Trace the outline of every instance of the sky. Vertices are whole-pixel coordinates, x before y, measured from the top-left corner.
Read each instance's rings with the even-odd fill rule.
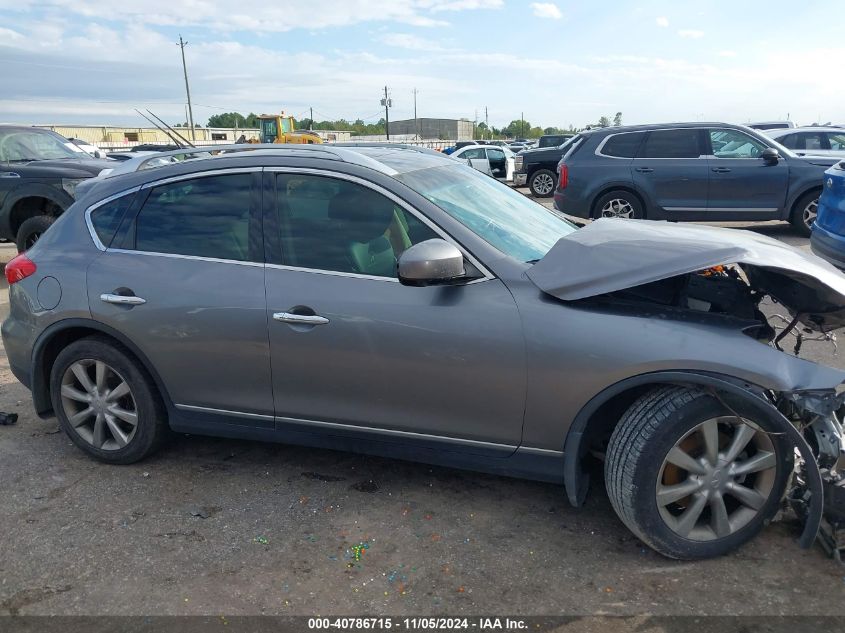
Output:
[[[390,119],[413,118],[416,87],[418,116],[475,119],[500,127],[523,116],[534,125],[580,127],[621,111],[625,124],[705,120],[736,122],[790,118],[798,123],[845,122],[845,82],[840,77],[845,48],[839,19],[832,19],[830,1],[639,1],[371,0],[0,0],[0,123],[145,125],[132,108],[149,108],[173,124],[185,120],[185,90],[178,40],[184,37],[195,122],[205,125],[210,115],[228,111],[263,113],[283,110],[301,119],[313,108],[315,119],[376,121],[384,115],[379,103],[386,84],[393,102]]]

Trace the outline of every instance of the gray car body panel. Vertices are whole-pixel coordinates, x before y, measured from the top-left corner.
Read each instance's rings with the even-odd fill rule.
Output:
[[[37,401],[43,401],[42,351],[64,326],[111,333],[136,353],[162,389],[171,427],[178,431],[338,448],[554,481],[563,481],[563,451],[570,426],[584,408],[626,381],[652,376],[657,384],[666,372],[719,376],[773,390],[833,388],[845,380],[845,373],[786,355],[741,333],[746,323],[719,316],[657,308],[632,310],[580,301],[564,301],[537,288],[533,272],[554,264],[557,254],[533,267],[505,256],[431,202],[381,170],[333,159],[258,154],[184,163],[104,180],[68,210],[30,251],[38,273],[11,286],[11,314],[2,327],[10,362],[24,384],[38,384]],[[106,197],[165,179],[247,166],[277,171],[309,169],[361,178],[388,192],[433,223],[489,273],[485,280],[445,287],[410,287],[387,281],[372,281],[380,287],[364,291],[359,283],[342,283],[343,277],[284,269],[271,251],[266,253],[267,264],[246,265],[98,250],[85,223],[85,209]],[[298,331],[272,320],[273,312],[318,300],[314,308],[345,329]],[[126,283],[149,303],[131,308],[101,305],[98,295]],[[62,298],[52,310],[37,308],[38,285],[47,275],[61,278]],[[259,277],[267,289],[266,303],[251,293]],[[144,308],[153,315],[144,324],[129,316]],[[379,377],[374,389],[352,372]],[[214,322],[215,309],[237,307]],[[326,398],[325,392],[340,379],[340,389]],[[266,188],[262,213],[270,213]],[[220,382],[225,377],[235,381],[230,388]]]

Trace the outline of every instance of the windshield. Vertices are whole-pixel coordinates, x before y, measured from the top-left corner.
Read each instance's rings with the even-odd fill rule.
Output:
[[[77,154],[66,146],[67,141],[57,135],[46,131],[26,130],[0,131],[0,161],[9,162],[14,162],[76,158]]]
[[[466,166],[458,165],[429,168],[402,173],[394,177],[425,197],[504,254],[523,262],[534,262],[542,258],[558,240],[576,230],[575,226],[541,205],[492,178]]]

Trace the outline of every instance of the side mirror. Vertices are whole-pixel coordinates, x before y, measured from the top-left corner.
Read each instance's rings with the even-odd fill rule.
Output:
[[[777,164],[780,157],[779,152],[776,148],[770,148],[765,149],[761,152],[760,157],[765,163],[770,164]]]
[[[398,261],[398,278],[403,285],[420,286],[443,284],[465,275],[464,258],[459,249],[452,244],[442,239],[436,238],[421,242],[410,247],[402,253]]]

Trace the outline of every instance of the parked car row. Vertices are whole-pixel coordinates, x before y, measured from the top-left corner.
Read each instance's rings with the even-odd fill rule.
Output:
[[[340,145],[235,146],[177,163],[166,160],[184,150],[131,161],[86,183],[79,197],[32,247],[5,266],[11,309],[1,331],[11,371],[31,392],[36,413],[56,417],[70,440],[91,457],[114,465],[135,462],[155,452],[167,431],[329,447],[556,482],[576,507],[586,500],[589,463],[603,458],[607,494],[621,521],[642,541],[669,558],[692,559],[721,555],[749,541],[778,511],[794,470],[795,444],[810,469],[817,463],[804,437],[837,460],[842,428],[834,413],[845,404],[845,373],[783,353],[759,304],[770,296],[807,328],[825,331],[845,325],[845,278],[814,256],[755,233],[624,219],[621,208],[582,229],[502,183],[437,152],[405,146]],[[597,160],[628,184],[640,166],[655,181],[639,186],[667,206],[662,196],[684,197],[672,187],[694,171],[744,161],[794,191],[812,163],[771,152],[743,130],[720,126],[652,127],[592,131],[572,139],[561,169],[557,200],[566,210]],[[682,174],[662,153],[676,153],[698,151]],[[821,496],[797,489],[814,518]],[[707,178],[693,186],[707,193]],[[479,145],[487,154],[504,149]]]

